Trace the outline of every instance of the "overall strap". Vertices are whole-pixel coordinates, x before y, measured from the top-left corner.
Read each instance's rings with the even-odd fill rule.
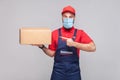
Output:
[[[61,36],[61,29],[59,27],[58,32],[58,37]]]
[[[74,34],[72,39],[75,40],[77,32],[77,29],[75,29],[74,32]]]

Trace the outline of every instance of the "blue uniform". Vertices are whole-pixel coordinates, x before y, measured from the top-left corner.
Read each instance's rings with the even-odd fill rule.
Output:
[[[58,37],[58,45],[55,55],[54,60],[54,64],[53,71],[51,76],[51,80],[81,80],[80,70],[79,65],[79,58],[77,54],[77,49],[74,47],[70,47],[66,45],[66,41],[63,40],[59,37]],[[75,29],[73,37],[73,40],[75,40],[77,29]],[[59,36],[62,36],[61,33],[61,29],[59,29],[58,32],[59,32]]]

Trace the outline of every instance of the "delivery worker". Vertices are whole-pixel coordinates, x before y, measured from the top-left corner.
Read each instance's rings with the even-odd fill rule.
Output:
[[[81,50],[89,52],[94,52],[96,49],[96,47],[93,41],[83,30],[77,29],[74,27],[75,18],[76,14],[76,12],[74,8],[70,6],[65,6],[67,7],[64,7],[61,13],[62,17],[62,21],[63,25],[62,27],[58,29],[53,31],[52,34],[52,42],[49,46],[49,48],[47,48],[42,44],[36,45],[40,48],[49,56],[54,57],[54,64],[53,71],[51,76],[51,80],[81,80],[80,70],[79,65],[79,50]]]

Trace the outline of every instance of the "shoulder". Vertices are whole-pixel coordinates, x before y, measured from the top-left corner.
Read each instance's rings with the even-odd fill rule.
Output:
[[[58,34],[58,29],[56,29],[52,31],[53,36],[54,35]]]

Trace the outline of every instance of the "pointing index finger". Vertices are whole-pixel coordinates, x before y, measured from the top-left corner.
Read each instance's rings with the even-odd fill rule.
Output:
[[[65,40],[69,39],[69,38],[61,36],[59,37]]]

